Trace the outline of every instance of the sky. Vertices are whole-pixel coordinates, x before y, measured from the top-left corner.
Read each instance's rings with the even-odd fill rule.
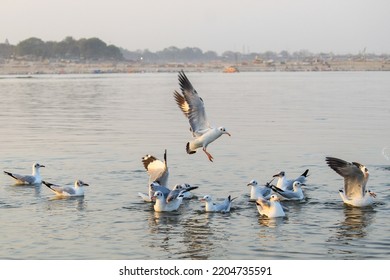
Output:
[[[357,54],[365,49],[367,53],[390,54],[390,0],[201,0],[27,0],[0,0],[0,42],[7,40],[14,45],[30,37],[36,37],[46,41],[60,41],[69,36],[75,39],[97,37],[107,43],[133,51],[147,49],[153,52],[172,46],[180,48],[197,47],[204,51],[216,51],[219,55],[226,51],[236,51],[244,53],[254,52],[259,53],[268,51],[279,52],[284,50],[291,52],[306,50],[314,53],[331,52],[338,54]]]

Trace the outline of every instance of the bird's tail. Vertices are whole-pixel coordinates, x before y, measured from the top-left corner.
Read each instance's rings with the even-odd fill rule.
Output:
[[[187,142],[186,146],[186,150],[188,154],[193,154],[197,152],[195,151],[190,149],[190,142]]]

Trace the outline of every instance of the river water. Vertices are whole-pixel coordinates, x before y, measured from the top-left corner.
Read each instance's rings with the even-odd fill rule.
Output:
[[[204,101],[211,125],[225,126],[232,136],[223,136],[209,146],[208,150],[215,158],[212,164],[201,150],[193,155],[186,154],[185,145],[191,136],[188,123],[173,100],[173,90],[179,90],[177,73],[102,75],[71,75],[19,77],[5,76],[0,77],[0,169],[20,173],[30,173],[33,162],[44,164],[41,173],[44,180],[59,184],[72,184],[77,178],[89,183],[84,198],[58,199],[44,185],[36,187],[16,186],[9,176],[0,175],[0,259],[202,259],[298,259],[389,259],[390,253],[390,96],[390,74],[386,72],[304,72],[298,73],[186,73]],[[236,197],[230,214],[205,213],[203,205],[196,198],[185,202],[176,213],[155,213],[151,204],[143,203],[136,193],[147,192],[148,177],[140,160],[145,154],[152,154],[161,159],[166,148],[170,173],[169,184],[186,183],[199,186],[193,193],[198,197],[208,194],[219,200],[229,196]],[[260,218],[254,203],[249,202],[249,181],[255,179],[264,184],[282,169],[289,178],[299,176],[307,167],[309,171],[304,202],[285,202],[287,217],[279,219]],[[325,156],[332,156],[365,164],[370,172],[369,188],[377,194],[375,206],[364,209],[344,206],[337,191],[343,186],[343,179],[326,165]]]

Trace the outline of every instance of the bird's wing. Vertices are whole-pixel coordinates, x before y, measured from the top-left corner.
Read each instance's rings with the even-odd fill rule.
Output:
[[[200,135],[210,128],[209,123],[207,119],[203,100],[199,96],[197,92],[193,87],[191,83],[183,71],[181,71],[178,76],[181,90],[182,94],[176,91],[174,92],[174,96],[177,104],[181,110],[188,119],[191,127],[192,132],[196,134],[196,135]]]
[[[55,193],[58,195],[73,195],[76,193],[74,188],[69,186],[61,186],[45,182],[42,182]]]
[[[270,207],[270,202],[267,200],[263,198],[260,198],[256,200],[256,204],[260,206],[263,209],[269,209]]]
[[[357,163],[351,163],[338,158],[330,157],[326,157],[326,161],[329,166],[340,175],[344,178],[344,189],[345,193],[348,198],[357,197],[363,197],[365,189],[364,174],[359,168]]]
[[[29,184],[33,184],[35,181],[35,177],[31,175],[22,175],[5,171],[4,172],[4,173],[19,181],[24,182]]]
[[[168,168],[166,160],[166,153],[165,151],[164,158],[165,158],[164,162],[151,155],[147,155],[142,158],[142,162],[146,170],[149,175],[149,184],[154,181],[158,181],[160,185],[165,186],[167,186],[169,174]]]

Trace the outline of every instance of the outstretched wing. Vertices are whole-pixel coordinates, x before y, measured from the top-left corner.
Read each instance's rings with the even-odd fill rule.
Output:
[[[149,175],[149,185],[153,182],[157,181],[160,185],[165,186],[167,186],[168,182],[169,173],[167,163],[167,153],[165,149],[164,157],[164,161],[162,161],[151,155],[147,155],[142,158],[142,162],[146,170]]]
[[[365,187],[364,175],[358,166],[359,164],[355,163],[351,163],[338,158],[330,157],[326,157],[326,161],[329,166],[340,175],[344,178],[344,189],[345,193],[348,198],[357,197],[364,197]]]
[[[188,119],[191,127],[191,131],[196,135],[200,135],[204,133],[210,126],[207,120],[204,104],[203,100],[199,96],[197,92],[193,87],[191,83],[183,71],[180,71],[178,75],[180,87],[182,92],[182,94],[174,90],[174,97],[178,106],[184,114]]]

